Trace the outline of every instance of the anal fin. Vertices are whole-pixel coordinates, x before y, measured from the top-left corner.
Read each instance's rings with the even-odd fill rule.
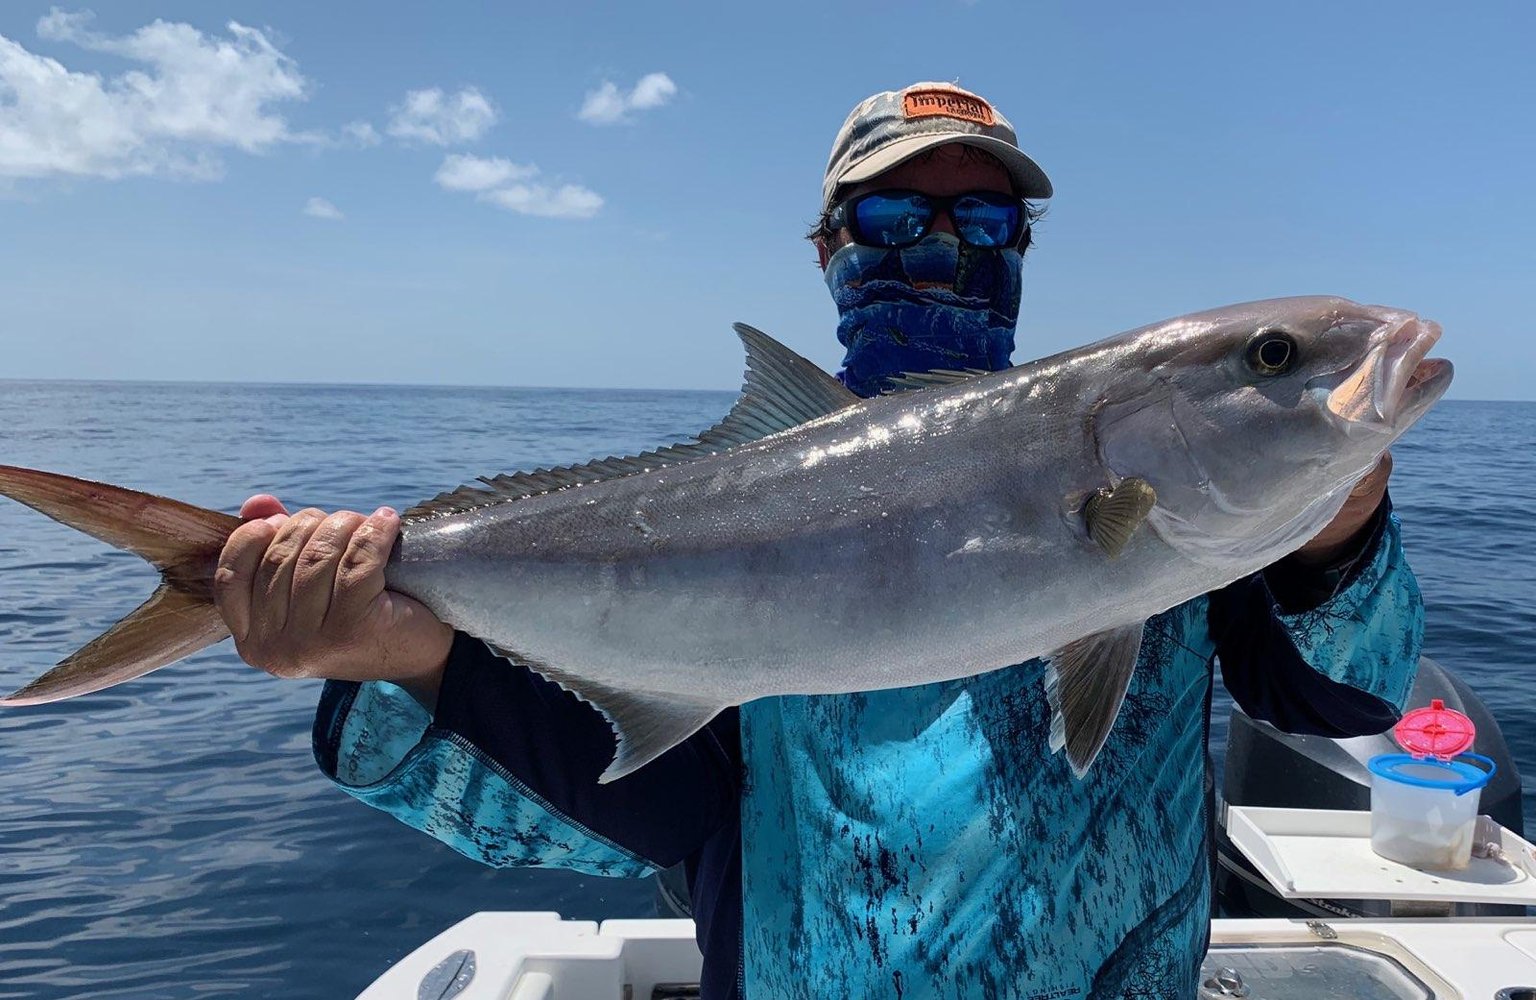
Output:
[[[582,676],[570,670],[552,666],[515,651],[487,642],[492,652],[526,666],[594,707],[610,725],[618,740],[614,759],[598,779],[599,784],[605,784],[627,775],[653,761],[689,738],[728,706],[672,693],[663,694],[617,688]]]
[[[599,784],[605,784],[629,774],[656,759],[686,740],[713,719],[726,706],[632,691],[617,691],[609,689],[599,694],[591,690],[592,697],[582,693],[607,719],[619,738],[614,760],[599,778]]]
[[[1136,665],[1142,639],[1144,623],[1139,622],[1090,635],[1070,643],[1049,656],[1045,683],[1047,699],[1052,713],[1050,743],[1053,752],[1064,749],[1075,774],[1080,778],[1084,776],[1103,746],[1118,715]]]

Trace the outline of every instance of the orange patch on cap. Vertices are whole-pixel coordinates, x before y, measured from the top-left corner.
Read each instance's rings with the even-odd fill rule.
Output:
[[[951,117],[987,127],[992,127],[996,121],[992,107],[983,99],[962,91],[943,89],[919,89],[903,93],[903,111],[905,119],[939,116]]]

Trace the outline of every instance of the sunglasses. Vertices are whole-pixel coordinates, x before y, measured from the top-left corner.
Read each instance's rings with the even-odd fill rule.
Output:
[[[914,245],[929,234],[940,211],[949,214],[959,241],[974,247],[996,249],[1017,247],[1028,239],[1029,227],[1024,202],[1018,198],[997,192],[979,191],[944,197],[907,190],[880,190],[859,195],[839,203],[828,213],[827,224],[833,230],[847,228],[855,242],[869,247],[900,248]]]

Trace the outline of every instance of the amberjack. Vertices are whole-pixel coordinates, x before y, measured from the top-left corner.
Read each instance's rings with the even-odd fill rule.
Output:
[[[679,744],[725,707],[770,695],[839,693],[932,683],[1047,657],[1041,681],[1052,710],[1051,743],[1081,776],[1091,765],[1120,710],[1148,617],[1261,569],[1305,544],[1336,515],[1356,481],[1447,390],[1451,363],[1426,357],[1441,329],[1410,312],[1324,296],[1247,303],[1179,317],[1005,371],[914,373],[901,391],[866,400],[764,333],[736,325],[747,352],[746,386],[728,416],[690,441],[631,456],[487,477],[408,509],[386,572],[387,586],[586,700],[610,721],[618,742],[603,782],[622,777]],[[147,604],[0,704],[27,705],[74,697],[137,677],[221,640],[229,634],[213,603],[212,574],[237,517],[130,490],[39,471],[0,466],[0,493],[152,562],[164,577]]]

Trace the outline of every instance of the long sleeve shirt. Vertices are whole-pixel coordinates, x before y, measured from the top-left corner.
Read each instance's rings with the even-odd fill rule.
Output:
[[[861,996],[983,998],[1190,997],[1208,941],[1211,818],[1205,787],[1209,709],[1215,663],[1238,705],[1283,729],[1338,737],[1380,732],[1395,720],[1412,685],[1422,641],[1422,599],[1402,553],[1398,525],[1385,502],[1356,553],[1331,574],[1281,564],[1149,619],[1131,687],[1105,747],[1083,780],[1049,749],[1042,660],[946,683],[847,695],[764,698],[722,713],[694,737],[629,777],[604,786],[595,782],[615,748],[608,724],[574,696],[463,635],[455,641],[434,715],[389,683],[327,683],[317,714],[314,745],[320,766],[350,794],[490,865],[549,865],[609,876],[641,876],[684,862],[703,954],[705,998]]]

